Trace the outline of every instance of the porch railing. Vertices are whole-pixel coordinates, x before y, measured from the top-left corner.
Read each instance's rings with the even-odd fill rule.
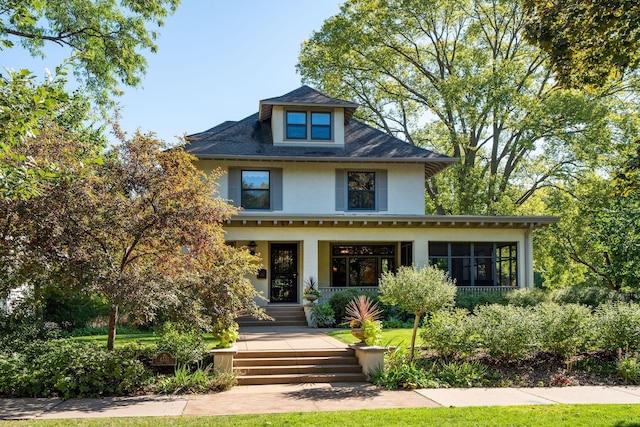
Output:
[[[458,292],[463,293],[473,293],[494,292],[505,292],[514,290],[519,288],[511,286],[458,286],[457,288]]]
[[[508,286],[458,286],[457,288],[459,293],[479,293],[500,292],[502,293],[516,289],[516,287]],[[378,287],[336,287],[322,288],[318,288],[322,294],[318,301],[319,305],[329,300],[334,293],[346,290],[356,289],[359,291],[366,291],[372,293],[378,293]]]

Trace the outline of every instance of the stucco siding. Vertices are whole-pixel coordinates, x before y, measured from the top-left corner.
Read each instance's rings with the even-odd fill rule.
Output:
[[[345,214],[344,211],[336,211],[335,195],[336,189],[336,169],[359,170],[379,170],[383,169],[387,171],[387,190],[388,210],[383,212],[376,212],[358,211],[358,215],[375,214],[406,215],[424,215],[424,167],[420,164],[337,164],[313,162],[301,163],[270,162],[266,163],[252,162],[241,163],[235,162],[215,162],[211,160],[200,160],[197,165],[202,171],[209,172],[219,166],[227,173],[229,166],[252,168],[283,168],[283,212],[290,214]],[[219,185],[219,194],[225,199],[229,198],[228,174],[226,173],[218,179]]]

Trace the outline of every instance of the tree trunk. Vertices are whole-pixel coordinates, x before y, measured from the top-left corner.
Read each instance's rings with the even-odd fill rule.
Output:
[[[109,351],[113,351],[116,334],[116,328],[118,317],[118,305],[116,304],[111,305],[109,321],[108,333],[107,348]]]
[[[416,336],[419,325],[420,317],[421,317],[421,313],[417,312],[415,315],[414,325],[412,335],[410,350],[410,362],[412,362],[414,357],[415,347]]]

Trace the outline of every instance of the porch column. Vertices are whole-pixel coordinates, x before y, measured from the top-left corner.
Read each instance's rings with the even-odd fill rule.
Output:
[[[422,239],[414,241],[413,264],[418,268],[424,267],[428,265],[428,243],[429,243],[427,239]]]
[[[533,253],[533,239],[532,230],[530,229],[525,232],[524,241],[524,272],[524,287],[529,288],[534,288]]]
[[[311,276],[317,281],[319,279],[318,270],[318,238],[306,238],[302,244],[302,270],[300,273],[302,283]]]

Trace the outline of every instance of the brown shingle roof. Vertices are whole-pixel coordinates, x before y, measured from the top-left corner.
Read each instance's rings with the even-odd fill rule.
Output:
[[[257,113],[237,122],[226,122],[206,131],[187,136],[186,151],[202,159],[235,160],[273,160],[294,161],[347,162],[420,163],[425,164],[425,176],[431,177],[459,160],[414,146],[354,119],[345,126],[345,142],[344,147],[329,148],[325,147],[299,146],[273,146],[270,121],[260,121]]]
[[[259,121],[265,121],[270,119],[273,105],[292,106],[312,106],[335,107],[342,107],[345,109],[344,120],[345,125],[349,122],[358,106],[359,105],[348,101],[330,97],[308,86],[304,85],[297,89],[282,96],[261,100],[259,110]]]

